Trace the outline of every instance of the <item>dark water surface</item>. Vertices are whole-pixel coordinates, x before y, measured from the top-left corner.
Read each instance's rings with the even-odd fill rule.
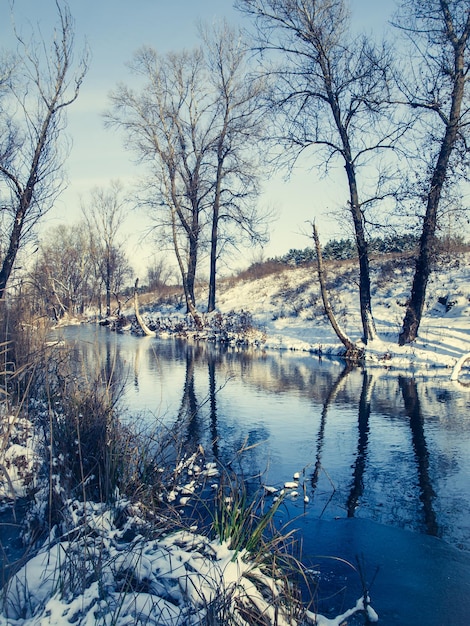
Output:
[[[122,380],[129,419],[183,425],[189,445],[200,445],[225,466],[238,458],[237,450],[248,448],[240,461],[240,469],[246,477],[260,476],[260,483],[280,487],[300,472],[299,496],[287,498],[279,514],[279,523],[289,522],[302,536],[304,558],[320,579],[320,609],[333,614],[350,607],[362,593],[361,575],[337,556],[356,567],[359,559],[365,580],[372,584],[370,597],[383,625],[437,626],[470,624],[470,392],[446,380],[398,376],[384,370],[348,369],[344,363],[288,352],[267,352],[229,348],[222,350],[211,345],[119,335],[94,326],[64,328],[60,333],[68,343],[77,342],[77,359],[87,367],[99,363]]]

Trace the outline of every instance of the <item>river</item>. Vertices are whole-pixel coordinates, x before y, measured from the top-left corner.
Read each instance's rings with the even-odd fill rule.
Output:
[[[195,449],[199,444],[224,467],[235,463],[246,480],[280,488],[299,473],[299,496],[288,496],[276,521],[298,529],[304,559],[319,580],[319,610],[334,614],[349,607],[362,593],[362,578],[370,587],[372,603],[383,625],[459,626],[470,623],[470,392],[444,378],[404,377],[382,369],[349,368],[340,360],[321,359],[295,352],[224,348],[205,343],[193,344],[178,340],[133,337],[90,325],[61,329],[61,337],[77,347],[77,359],[90,369],[98,364],[120,380],[126,419],[147,424],[183,424],[187,443]]]

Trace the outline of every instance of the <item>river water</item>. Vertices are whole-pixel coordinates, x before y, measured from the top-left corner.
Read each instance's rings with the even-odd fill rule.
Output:
[[[128,419],[146,423],[183,424],[188,444],[195,449],[199,444],[223,466],[236,465],[245,479],[280,488],[299,472],[299,496],[288,496],[276,521],[298,530],[304,559],[319,580],[318,606],[322,612],[334,614],[351,606],[362,593],[361,579],[366,581],[381,624],[407,626],[470,625],[470,390],[456,386],[447,379],[397,376],[385,370],[349,368],[340,360],[329,360],[296,353],[216,347],[212,345],[120,335],[96,326],[69,327],[60,331],[67,344],[77,344],[77,358],[86,368],[98,364],[121,380]]]

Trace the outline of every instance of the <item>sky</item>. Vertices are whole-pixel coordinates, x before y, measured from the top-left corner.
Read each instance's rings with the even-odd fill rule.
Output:
[[[93,187],[107,187],[112,179],[119,179],[130,186],[140,176],[140,171],[132,162],[133,155],[124,149],[123,136],[117,131],[104,128],[103,113],[108,105],[108,95],[119,82],[131,82],[127,64],[142,45],[150,45],[161,53],[191,48],[198,44],[196,24],[224,18],[231,24],[248,25],[247,18],[234,9],[232,0],[117,0],[69,0],[69,6],[75,22],[75,45],[77,59],[85,43],[91,51],[90,66],[78,99],[68,110],[67,134],[72,139],[72,147],[65,168],[68,183],[67,188],[42,224],[42,230],[65,221],[76,222],[80,217],[80,203],[87,200]],[[261,251],[243,250],[243,259],[246,263],[284,254],[291,248],[303,248],[311,245],[308,223],[315,217],[323,238],[347,236],[348,232],[328,215],[345,204],[346,189],[339,175],[332,185],[331,179],[320,180],[310,161],[302,162],[288,182],[281,176],[266,181],[260,201],[261,206],[274,211],[277,217],[271,228],[271,242]],[[20,30],[28,31],[28,22],[35,27],[39,26],[45,40],[56,20],[55,0],[14,0],[15,23]],[[131,260],[139,272],[144,272],[154,252],[154,244],[141,239],[149,224],[144,213],[132,212],[125,225],[125,235]],[[394,6],[393,0],[350,0],[354,23],[369,32],[381,32]],[[0,0],[0,39],[6,47],[10,41],[11,22],[9,0]]]

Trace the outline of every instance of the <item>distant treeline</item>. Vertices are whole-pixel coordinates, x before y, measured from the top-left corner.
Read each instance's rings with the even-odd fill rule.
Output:
[[[281,265],[286,266],[296,267],[316,262],[316,253],[313,248],[307,247],[303,249],[290,249],[284,256],[273,257],[263,261],[253,263],[249,268],[240,272],[237,276],[242,279],[257,279],[278,272]],[[391,235],[383,238],[375,237],[369,240],[369,254],[397,254],[404,253],[412,256],[418,249],[419,237],[412,234],[405,234],[401,235]],[[357,258],[357,251],[353,239],[334,239],[327,242],[322,250],[323,260],[347,260]],[[470,246],[462,236],[453,234],[440,237],[436,242],[437,253],[456,258],[463,248],[468,250]]]
[[[395,235],[382,238],[377,237],[373,238],[369,241],[369,250],[370,254],[382,253],[380,254],[403,252],[409,252],[415,250],[418,244],[419,239],[416,235],[410,234],[404,234],[402,235]],[[322,255],[325,260],[342,260],[357,258],[357,250],[353,239],[332,239],[326,243],[322,250]],[[271,260],[281,263],[294,266],[306,264],[316,260],[316,253],[314,249],[310,247],[302,249],[291,249],[284,255]]]

